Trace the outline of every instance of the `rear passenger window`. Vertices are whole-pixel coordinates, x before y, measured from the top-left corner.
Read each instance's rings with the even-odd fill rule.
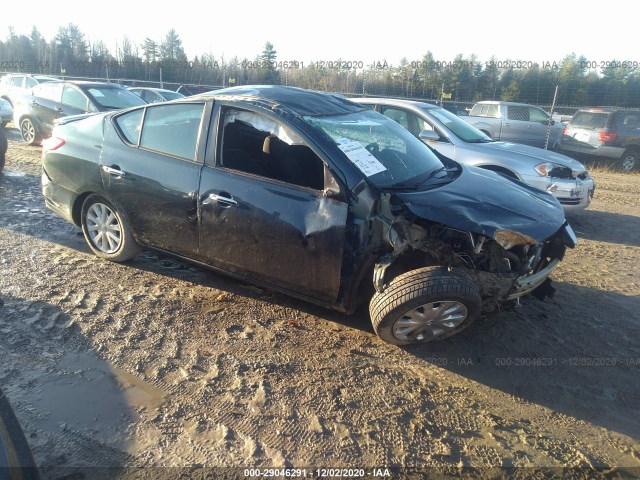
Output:
[[[516,121],[530,121],[529,108],[524,106],[508,106],[508,119]]]
[[[139,136],[141,129],[141,122],[143,117],[144,109],[139,109],[116,117],[115,122],[120,132],[126,141],[131,144],[136,145],[138,144]]]
[[[143,124],[140,142],[141,147],[189,160],[195,160],[196,148],[204,104],[173,104],[171,105],[159,105],[146,108],[146,113]]]
[[[40,84],[33,88],[33,95],[39,97],[58,102],[61,100],[63,84],[55,82],[50,82]]]
[[[220,164],[224,167],[304,187],[320,190],[324,189],[324,163],[303,141],[297,134],[285,126],[267,117],[252,112],[233,109],[224,112],[224,118],[220,154]]]

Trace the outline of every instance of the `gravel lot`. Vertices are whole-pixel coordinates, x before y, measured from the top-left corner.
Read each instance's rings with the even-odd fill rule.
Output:
[[[349,467],[353,468],[416,467],[421,472],[448,473],[460,467],[547,467],[557,474],[592,479],[591,467],[625,478],[640,477],[640,176],[596,172],[596,198],[588,211],[568,217],[581,241],[553,274],[557,295],[546,303],[527,298],[519,309],[482,320],[447,342],[399,349],[376,339],[366,313],[344,316],[214,274],[173,259],[146,252],[124,265],[98,260],[87,247],[79,229],[46,210],[40,191],[40,149],[19,142],[17,129],[7,129],[10,143],[4,177],[0,177],[0,384],[22,424],[44,478],[96,478],[110,475],[104,467],[179,467],[136,470],[136,478],[206,474],[214,478],[239,470],[212,470],[207,467]],[[516,468],[510,473],[527,478],[533,470]]]

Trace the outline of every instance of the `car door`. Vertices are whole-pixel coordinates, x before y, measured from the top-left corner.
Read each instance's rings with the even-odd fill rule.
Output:
[[[201,203],[200,256],[202,261],[227,271],[323,301],[334,304],[339,292],[345,237],[347,205],[333,176],[311,143],[278,119],[256,111],[219,105],[217,109],[219,130],[215,138],[216,148],[208,148],[207,159],[202,172],[199,197]]]
[[[530,107],[525,105],[507,105],[507,119],[503,119],[503,126],[501,140],[530,145],[538,147],[544,147],[546,136],[547,125],[542,122],[546,119],[544,112],[534,107]]]
[[[126,112],[115,116],[106,128],[100,163],[104,187],[109,199],[126,217],[130,223],[138,241],[143,244],[193,258],[198,251],[198,228],[197,193],[204,152],[203,120],[210,108],[206,102],[191,102],[171,105],[155,105]]]

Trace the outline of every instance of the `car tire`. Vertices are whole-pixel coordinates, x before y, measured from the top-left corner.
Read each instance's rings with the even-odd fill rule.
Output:
[[[375,293],[370,303],[370,314],[373,327],[377,335],[386,342],[396,345],[404,345],[427,342],[446,338],[458,333],[473,323],[480,313],[482,304],[478,290],[468,275],[463,272],[454,270],[450,271],[444,267],[424,267],[400,275],[392,280],[382,293]]]
[[[638,169],[640,160],[639,157],[639,152],[634,150],[625,151],[621,158],[620,169],[624,172],[630,172],[634,171]]]
[[[101,196],[93,194],[87,197],[82,205],[81,218],[81,224],[84,237],[92,251],[100,258],[116,262],[123,262],[136,256],[142,249],[136,242],[128,225],[116,208]]]
[[[20,132],[23,139],[28,145],[35,145],[41,140],[37,129],[35,125],[30,118],[23,118],[20,123]]]
[[[7,139],[6,134],[3,127],[0,127],[0,173],[3,169],[5,164],[5,158],[6,152],[8,148],[8,143]]]
[[[6,126],[8,122],[6,121],[0,121],[0,127],[4,128]]]

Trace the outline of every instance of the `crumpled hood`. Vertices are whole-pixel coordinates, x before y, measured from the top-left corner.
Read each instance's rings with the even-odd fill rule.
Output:
[[[565,221],[563,209],[557,200],[551,195],[529,186],[519,181],[488,170],[470,166],[462,166],[462,172],[456,180],[445,185],[427,191],[395,193],[412,213],[420,217],[462,230],[481,234],[497,240],[512,232],[528,237],[538,242],[544,241],[561,228]],[[504,247],[506,242],[499,241]]]
[[[537,164],[545,162],[554,162],[565,166],[571,169],[574,174],[579,174],[587,170],[582,163],[565,155],[549,150],[547,150],[527,145],[501,141],[488,143],[480,144],[485,150],[494,150],[499,152],[505,156],[522,155],[528,157]]]

